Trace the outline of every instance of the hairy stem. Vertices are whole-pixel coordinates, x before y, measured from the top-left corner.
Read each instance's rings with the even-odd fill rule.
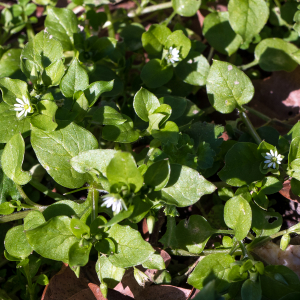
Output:
[[[245,70],[246,70],[252,67],[257,65],[259,63],[258,60],[255,60],[247,64],[240,66],[239,67],[240,69]]]
[[[250,120],[247,115],[246,112],[239,109],[239,114],[242,120],[246,126],[249,132],[257,144],[259,144],[263,141],[262,140],[259,136]]]
[[[156,12],[156,11],[165,9],[173,7],[172,6],[172,2],[165,2],[167,3],[163,3],[151,6],[145,7],[144,9],[140,10],[138,9],[134,11],[130,12],[129,12],[127,16],[131,18],[134,17],[141,15],[148,14],[146,13]]]
[[[19,192],[21,196],[27,204],[33,207],[42,212],[43,211],[47,208],[47,206],[43,206],[36,203],[30,200],[24,191],[21,187],[22,186],[20,186],[16,184],[17,189]]]
[[[104,5],[104,9],[106,14],[107,14],[107,19],[110,23],[110,25],[108,27],[108,31],[109,37],[114,38],[115,38],[115,33],[112,17],[110,10],[108,5],[106,5],[108,4]]]
[[[57,201],[61,200],[65,200],[67,199],[63,196],[57,193],[51,191],[45,186],[38,181],[32,178],[32,179],[29,183],[35,188],[47,196],[51,198],[52,198]]]
[[[98,214],[98,207],[99,193],[97,189],[91,188],[89,191],[88,199],[90,196],[92,205],[91,222],[92,222],[97,218]]]

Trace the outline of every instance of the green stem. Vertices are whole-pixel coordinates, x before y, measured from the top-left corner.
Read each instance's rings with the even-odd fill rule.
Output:
[[[30,300],[35,300],[34,290],[34,286],[33,286],[30,272],[29,268],[29,264],[26,264],[24,267],[24,269],[26,276],[28,284],[28,289],[30,297]]]
[[[0,216],[0,224],[22,219],[26,217],[31,211],[32,210],[28,210],[24,211],[11,214],[10,215]]]
[[[272,239],[273,239],[277,237],[281,236],[289,232],[287,231],[289,230],[281,230],[283,231],[279,231],[279,232],[274,234],[269,237]]]
[[[237,251],[236,249],[230,254],[230,249],[207,249],[203,250],[200,254],[197,254],[191,253],[187,251],[179,249],[168,249],[168,252],[174,255],[183,256],[206,256],[212,254],[220,253],[234,255],[233,254],[237,256],[242,254],[242,251],[240,250]]]
[[[138,9],[134,11],[130,12],[129,12],[127,16],[130,18],[135,17],[141,15],[148,14],[146,13],[156,12],[156,11],[165,9],[173,7],[172,6],[172,2],[165,2],[167,3],[163,3],[151,6],[146,7],[143,9],[139,11]]]
[[[10,8],[12,6],[8,4],[3,2],[0,2],[0,6],[2,6],[6,8]]]
[[[22,186],[20,186],[16,184],[17,189],[19,192],[21,196],[27,204],[37,209],[42,212],[43,211],[47,208],[47,206],[43,206],[36,203],[30,200],[21,187]]]
[[[245,105],[244,104],[244,108],[248,111],[254,115],[267,122],[267,124],[271,123],[275,123],[280,125],[284,127],[290,128],[294,126],[293,125],[285,123],[286,122],[277,119],[273,119],[258,111],[252,108]]]
[[[274,0],[274,4],[275,3],[277,7],[281,8],[281,4],[279,0]]]
[[[234,234],[234,230],[216,230],[215,233],[218,234]]]
[[[164,21],[160,24],[167,26],[168,26],[168,25],[177,13],[174,11],[173,11],[171,15]]]
[[[231,186],[226,183],[221,181],[219,182],[212,182],[218,189],[221,188],[225,187],[229,187]]]
[[[32,178],[32,179],[29,183],[35,188],[47,196],[51,198],[52,198],[57,201],[61,200],[65,200],[68,199],[59,194],[51,191],[45,186],[35,179]]]
[[[211,60],[213,56],[214,49],[215,48],[211,47],[207,58],[208,62],[210,63]]]
[[[207,115],[212,113],[216,111],[214,107],[210,106],[211,107],[203,108],[202,111],[204,111],[204,114]]]
[[[229,250],[229,255],[233,255],[239,247],[238,242],[235,242],[232,247],[230,251]]]
[[[99,193],[97,189],[92,188],[89,190],[90,198],[91,196],[92,205],[91,222],[91,223],[97,218],[98,214],[98,207]],[[88,196],[89,198],[89,195]]]
[[[257,144],[260,144],[262,141],[255,129],[250,120],[245,112],[238,108],[239,114],[242,120],[246,126],[249,132]]]
[[[106,14],[107,14],[107,20],[111,23],[108,27],[108,31],[109,37],[114,38],[115,38],[115,32],[113,23],[112,18],[112,16],[108,5],[106,5],[108,4],[104,5],[104,9]]]
[[[245,65],[239,66],[239,68],[243,69],[241,70],[246,70],[252,67],[257,65],[259,62],[258,60],[254,60],[254,61]]]

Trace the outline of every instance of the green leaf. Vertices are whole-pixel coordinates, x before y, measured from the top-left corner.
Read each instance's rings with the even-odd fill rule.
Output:
[[[160,106],[160,104],[156,96],[147,90],[143,88],[141,88],[135,95],[133,105],[136,113],[142,120],[146,122],[149,121],[149,115],[153,114],[156,109]]]
[[[264,194],[268,195],[270,194],[274,194],[278,192],[282,189],[283,185],[276,177],[268,176],[267,178],[266,176],[262,182],[262,185],[261,190]]]
[[[151,135],[155,138],[159,140],[164,144],[169,142],[169,143],[173,144],[177,144],[179,137],[179,129],[175,122],[169,121],[165,123],[163,127],[158,130],[152,130]]]
[[[0,204],[4,203],[10,199],[14,200],[18,200],[22,198],[21,197],[16,187],[15,183],[4,174],[1,168],[0,169]],[[2,153],[1,152],[3,151],[0,151],[0,157]],[[5,206],[6,208],[8,207],[6,206]]]
[[[69,188],[79,188],[90,178],[85,174],[81,174],[73,169],[70,163],[71,158],[76,156],[81,152],[98,148],[98,143],[94,136],[87,130],[73,123],[59,130],[53,131],[49,133],[36,128],[32,128],[31,142],[38,159],[41,164],[57,183]]]
[[[222,113],[231,113],[234,109],[242,106],[243,104],[247,104],[252,98],[254,94],[254,88],[250,80],[243,72],[233,65],[229,63],[215,60],[214,61],[207,78],[207,92],[209,100],[212,106],[218,111]]]
[[[262,293],[261,286],[259,281],[252,281],[251,279],[247,279],[243,284],[241,290],[242,299],[245,300],[252,300],[261,299],[262,295]]]
[[[16,79],[4,78],[0,78],[0,89],[2,92],[3,101],[12,106],[17,103],[16,98],[22,99],[24,95],[27,98],[29,98],[27,83],[23,81]]]
[[[133,123],[129,116],[123,115],[121,116],[127,121],[119,125],[107,125],[103,128],[102,133],[102,138],[106,140],[111,141],[122,143],[130,143],[134,142],[139,139],[139,132],[133,129]]]
[[[94,105],[102,93],[109,92],[113,89],[114,81],[115,80],[112,80],[107,82],[105,81],[100,81],[94,82],[90,85],[88,87],[84,92],[85,95],[90,107]]]
[[[252,223],[251,227],[254,232],[255,232],[257,236],[269,236],[278,232],[280,229],[282,225],[282,217],[279,213],[270,211],[265,211],[263,210],[251,201],[250,204],[252,212]],[[269,222],[270,219],[272,219],[272,222]]]
[[[277,38],[269,38],[265,39],[258,44],[255,49],[255,59],[259,62],[259,66],[265,71],[273,72],[274,71],[278,71],[282,70],[290,72],[294,70],[298,66],[298,62],[293,58],[292,53],[295,53],[298,49],[296,46],[281,39]]]
[[[230,282],[226,281],[231,263],[235,262],[234,258],[229,255],[225,254],[210,254],[203,259],[199,262],[194,270],[189,277],[187,282],[196,288],[201,290],[207,281],[214,279],[216,280],[216,284],[215,289],[220,292],[224,291],[225,289],[229,287],[229,283]]]
[[[124,27],[120,33],[120,35],[124,40],[125,44],[126,44],[130,51],[135,51],[141,48],[142,46],[142,41],[141,41],[143,33],[145,32],[144,26],[138,23],[131,23],[131,24]]]
[[[231,228],[235,231],[235,238],[239,241],[243,240],[247,235],[250,229],[252,220],[252,213],[251,208],[248,202],[240,194],[227,201],[225,205],[224,212],[224,220],[227,226]]]
[[[176,228],[176,236],[179,248],[186,250],[192,253],[200,254],[203,250],[206,244],[209,239],[215,232],[215,231],[210,225],[205,218],[199,215],[192,215],[188,220],[184,220],[180,221]]]
[[[0,59],[0,78],[4,77],[17,78],[23,79],[23,77],[26,78],[22,73],[20,70],[20,62],[19,62],[22,49],[10,49],[4,53]]]
[[[170,176],[170,164],[168,160],[162,160],[153,164],[149,167],[144,175],[144,180],[145,184],[150,186],[154,188],[154,191],[158,191],[165,187],[167,184],[169,180]]]
[[[257,149],[257,145],[250,143],[236,143],[227,153],[225,157],[225,166],[218,174],[221,180],[232,186],[238,187],[251,184],[252,182],[262,180],[264,176],[260,171],[259,166],[263,160],[262,156],[258,153]]]
[[[36,282],[41,285],[45,285],[45,286],[49,284],[49,280],[47,276],[48,275],[42,274],[40,274],[37,278]]]
[[[44,216],[47,222],[49,220],[52,218],[59,216],[66,216],[70,217],[75,216],[79,218],[82,216],[89,206],[90,206],[89,201],[85,201],[84,203],[80,204],[70,200],[62,200],[54,203],[47,207],[43,213]]]
[[[203,25],[203,33],[209,44],[219,52],[230,56],[238,50],[242,42],[242,38],[233,31],[230,25],[229,20],[229,12],[214,12],[205,17]]]
[[[255,35],[259,33],[267,22],[269,15],[269,8],[265,1],[261,0],[230,0],[228,5],[229,19],[230,24],[233,30],[242,37],[244,41],[251,41]]]
[[[70,228],[71,219],[65,216],[59,216],[51,219],[47,222],[33,229],[26,231],[26,236],[29,243],[36,252],[46,258],[47,258],[68,263],[69,261],[69,250],[75,243],[79,241],[73,234]]]
[[[104,282],[107,283],[108,288],[109,288],[113,289],[122,279],[125,272],[124,268],[117,267],[113,265],[110,261],[108,257],[104,256],[100,256],[102,257],[99,257],[97,262],[96,265],[96,271],[100,282]]]
[[[11,206],[9,202],[5,202],[1,204],[0,205],[0,215],[8,215],[13,213],[15,209],[15,208]]]
[[[148,31],[143,33],[142,38],[142,42],[143,46],[149,55],[156,56],[154,57],[158,57],[160,56],[163,49],[163,47],[167,38],[171,33],[171,30],[167,27],[163,25],[157,24],[152,24],[148,30]]]
[[[190,51],[191,47],[191,42],[189,38],[184,34],[182,30],[177,30],[168,36],[168,37],[165,43],[165,49],[166,49],[164,54],[166,54],[169,50],[170,47],[176,48],[179,50],[179,54],[180,60],[185,59],[188,55]]]
[[[146,261],[141,265],[145,268],[150,269],[162,270],[166,268],[164,260],[160,254],[153,253],[150,257],[149,257],[147,261]]]
[[[32,252],[33,248],[29,244],[26,238],[26,236],[24,232],[24,227],[23,225],[19,225],[10,229],[7,233],[5,239],[5,248],[8,253],[13,256],[16,257],[24,259],[29,256]]]
[[[175,71],[176,75],[180,78],[186,83],[197,86],[203,86],[206,84],[206,80],[208,75],[210,66],[206,58],[202,55],[197,52],[193,51],[191,51],[187,57],[181,62],[176,66]]]
[[[146,85],[150,88],[157,88],[169,82],[173,75],[173,68],[170,66],[164,66],[161,60],[159,59],[151,59],[143,68],[141,74],[141,78]]]
[[[58,124],[55,121],[55,117],[56,111],[58,107],[54,101],[46,100],[41,100],[43,101],[39,101],[37,106],[39,110],[40,114],[36,115],[34,115],[31,119],[31,124],[35,127],[43,130],[49,132],[53,131],[57,128]]]
[[[191,205],[197,202],[203,195],[210,194],[214,192],[216,188],[213,184],[208,181],[203,177],[195,170],[188,167],[177,164],[171,164],[171,172],[170,179],[166,187],[162,188],[162,193],[163,199],[166,203],[171,205],[175,205],[179,207],[183,207]]]
[[[87,241],[88,245],[81,245],[81,242],[75,242],[69,249],[69,264],[71,267],[75,267],[84,266],[88,263],[89,259],[89,256],[92,245],[89,241],[88,243]]]
[[[98,124],[101,125],[120,125],[126,122],[128,120],[123,118],[122,114],[121,114],[113,108],[109,106],[102,106],[93,112],[93,116],[92,123]]]
[[[27,43],[22,51],[20,59],[21,63],[21,68],[24,74],[30,79],[34,67],[38,75],[42,75],[44,83],[49,86],[54,85],[58,85],[64,73],[64,67],[62,59],[64,58],[63,53],[63,49],[60,43],[56,40],[51,37],[48,32],[41,31],[32,39]]]
[[[142,237],[138,231],[133,229],[129,226],[123,226],[116,224],[111,227],[109,233],[109,237],[116,241],[117,245],[117,253],[111,256],[109,256],[109,260],[114,266],[122,268],[126,268],[138,265],[144,263],[154,253],[154,249],[152,248],[150,244],[144,241]]]
[[[30,211],[24,219],[24,230],[26,231],[37,227],[44,223],[45,223],[45,219],[42,213],[38,211]]]
[[[47,16],[45,22],[45,27],[48,33],[61,43],[64,51],[73,50],[74,46],[74,42],[73,35],[78,32],[78,23],[76,15],[74,14],[72,10],[65,8],[56,8],[58,7],[47,6]]]
[[[16,134],[9,140],[5,147],[1,158],[2,168],[6,176],[8,177],[16,183],[20,185],[24,185],[30,181],[32,177],[30,173],[22,170],[22,166],[24,158],[25,148],[25,144],[21,134]]]
[[[295,160],[300,158],[300,147],[299,149],[300,141],[300,136],[293,139],[290,145],[290,149],[288,157],[288,161],[289,165]]]
[[[223,138],[220,138],[222,134],[224,131],[224,127],[222,126],[204,122],[196,122],[191,125],[191,127],[186,132],[194,141],[194,147],[197,148],[201,145],[204,143],[202,142],[208,143],[212,149],[216,152],[218,152],[220,147],[223,142]]]
[[[107,177],[111,185],[122,183],[127,184],[130,189],[135,192],[138,192],[143,185],[144,180],[141,174],[137,168],[135,161],[133,157],[130,153],[126,152],[117,152],[112,160],[111,160],[106,169]]]
[[[172,5],[175,12],[180,15],[186,17],[190,17],[196,14],[201,4],[201,0],[172,0]]]
[[[90,171],[96,170],[100,172],[106,177],[106,169],[110,162],[114,157],[117,152],[116,150],[108,149],[97,149],[95,150],[90,150],[83,152],[82,152],[77,156],[73,157],[70,162],[72,167],[78,172],[81,173],[92,172]]]
[[[65,75],[62,79],[60,85],[61,92],[62,92],[65,97],[72,98],[74,94],[78,91],[87,89],[89,84],[89,78],[87,73],[84,68],[80,65],[79,61],[75,58],[74,58],[68,70]]]
[[[167,95],[160,98],[159,97],[159,102],[164,104],[168,104],[171,108],[172,109],[172,113],[169,119],[171,121],[173,121],[177,119],[183,115],[185,110],[187,106],[187,99],[180,97],[173,96],[169,95]]]
[[[70,223],[70,228],[73,233],[76,237],[80,239],[83,238],[84,235],[90,235],[90,228],[84,223],[80,220],[75,218],[73,218]]]

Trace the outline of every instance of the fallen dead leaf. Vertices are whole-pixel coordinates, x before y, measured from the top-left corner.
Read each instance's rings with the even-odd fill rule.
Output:
[[[281,195],[290,200],[296,202],[300,203],[300,197],[297,196],[292,193],[291,188],[290,180],[288,180],[283,183],[283,187],[279,192]]]
[[[98,285],[91,283],[90,282],[89,287],[92,292],[94,296],[97,300],[129,300],[133,298],[126,296],[125,296],[121,294],[116,291],[110,289],[108,290],[108,294],[107,298],[104,298],[102,294]]]
[[[249,104],[249,106],[255,109],[271,118],[276,118],[280,120],[286,120],[294,116],[299,114],[300,98],[300,67],[298,67],[292,72],[284,72],[286,71],[273,72],[271,76],[262,80],[254,80],[253,82],[255,90],[255,93],[253,98]],[[251,114],[251,120],[255,126],[262,126],[265,122],[252,114]]]

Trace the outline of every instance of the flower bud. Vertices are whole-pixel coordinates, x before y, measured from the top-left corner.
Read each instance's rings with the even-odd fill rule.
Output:
[[[291,239],[289,234],[284,234],[281,239],[280,244],[280,249],[284,251],[285,251],[289,244]]]
[[[139,285],[144,287],[145,286],[146,282],[150,280],[148,276],[144,273],[138,269],[134,267],[134,276],[136,280]]]
[[[154,228],[155,222],[156,221],[154,216],[151,216],[151,215],[147,217],[147,225],[149,233],[150,234],[152,234]]]

